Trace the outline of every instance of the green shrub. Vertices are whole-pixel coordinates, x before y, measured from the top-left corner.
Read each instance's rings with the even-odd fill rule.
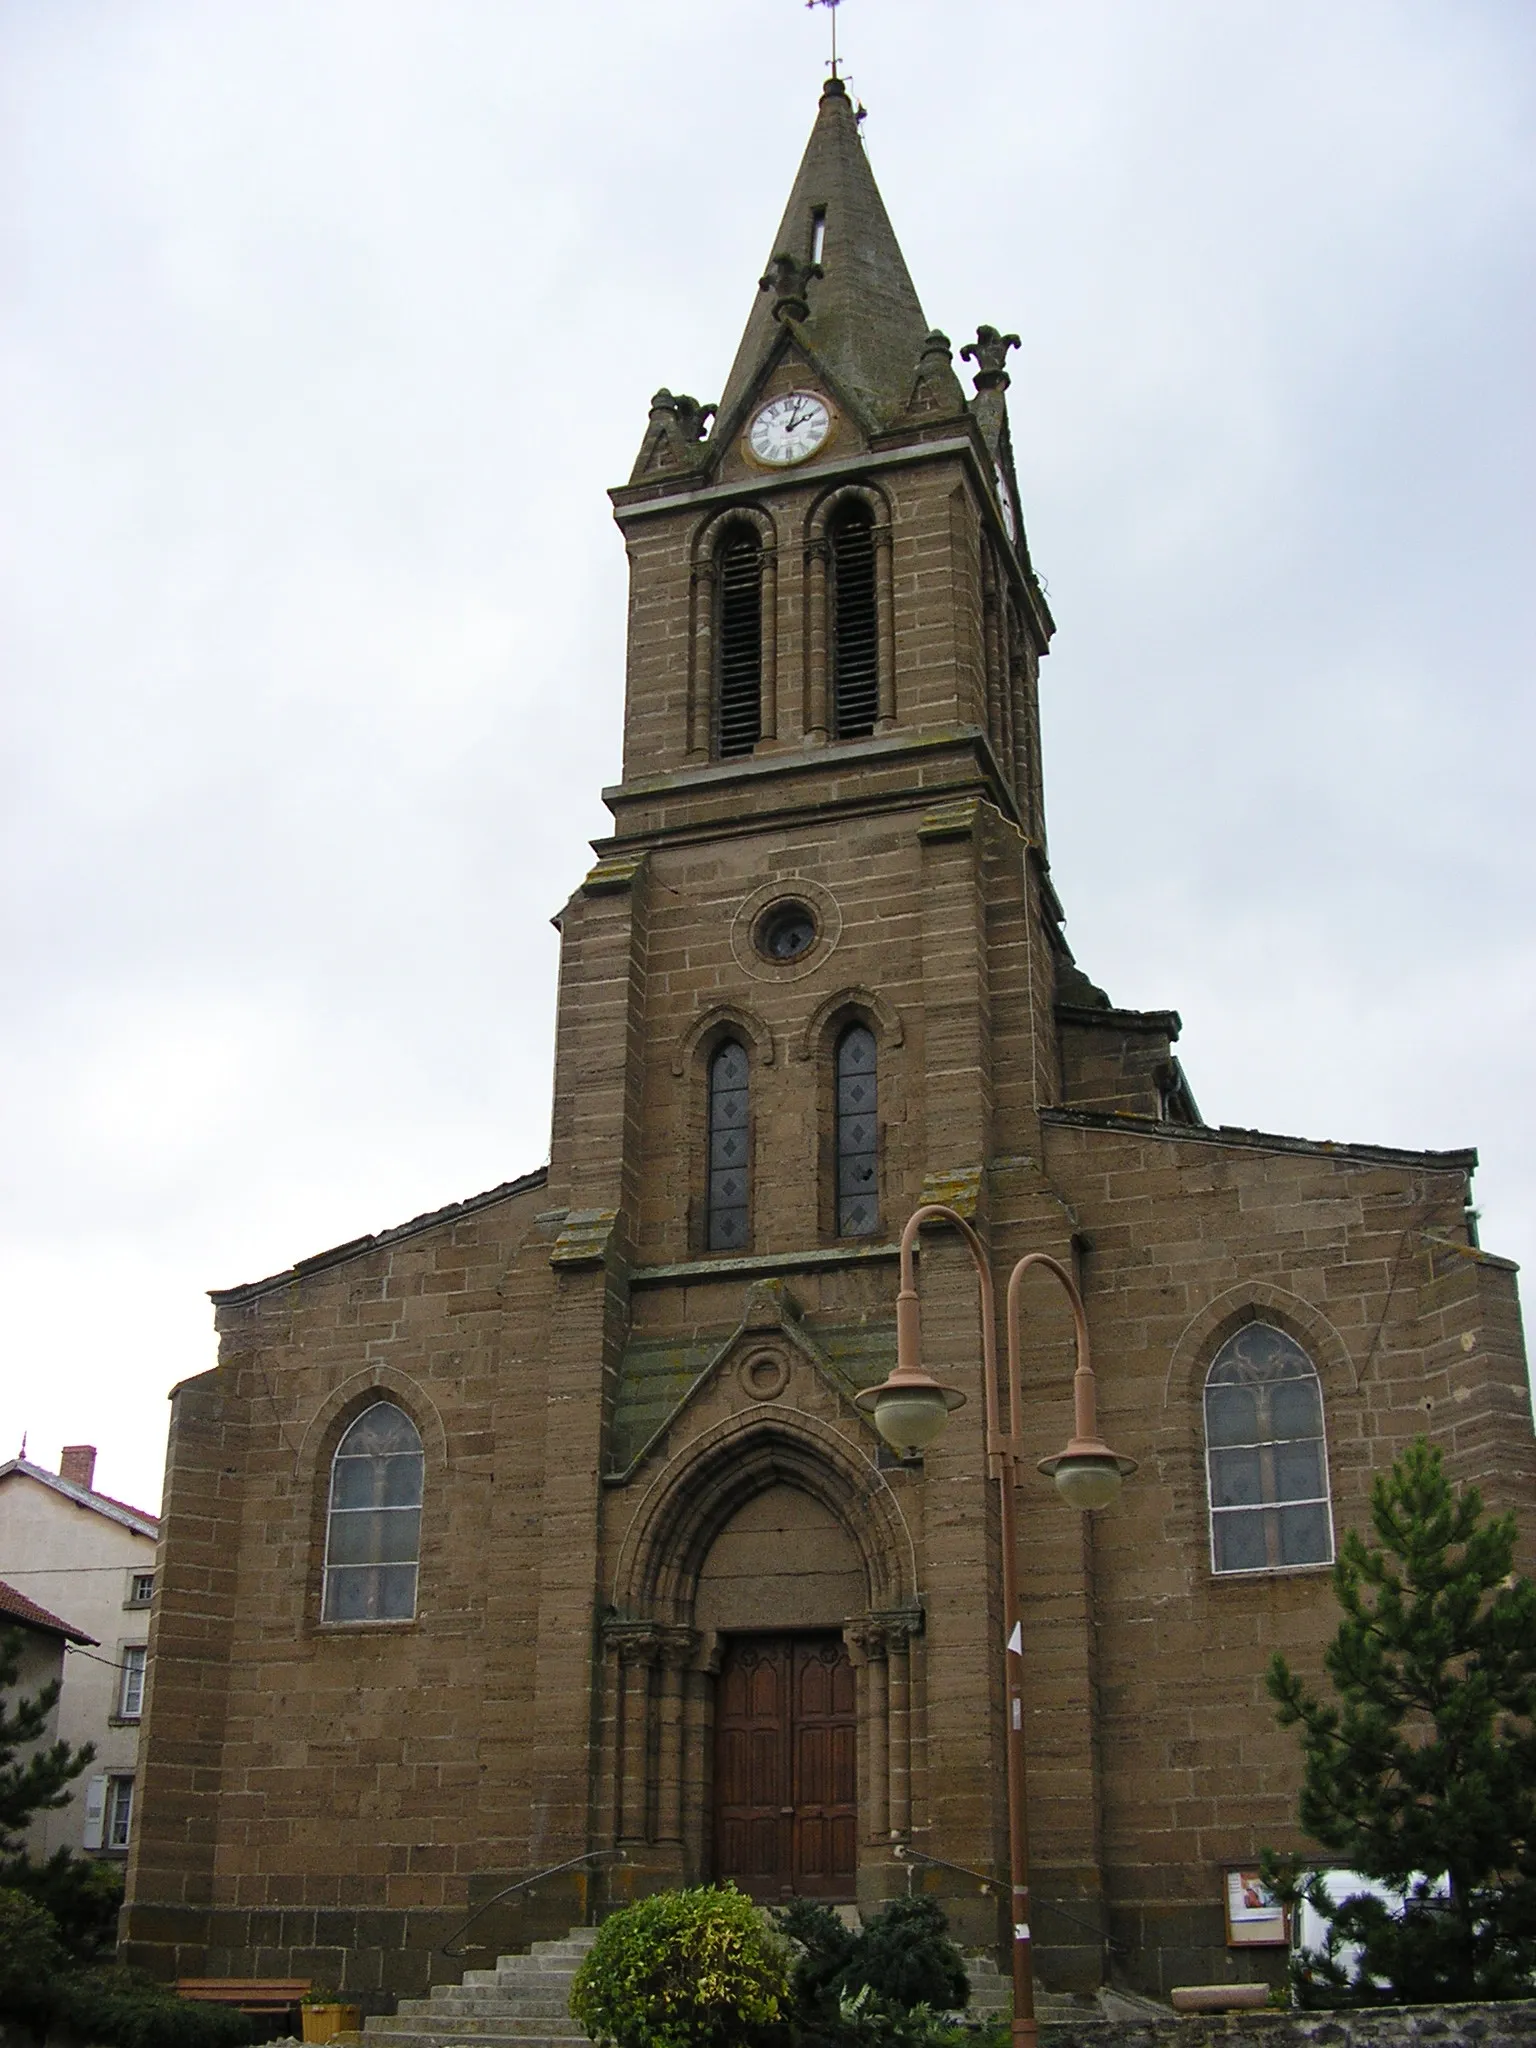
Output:
[[[775,2040],[788,1993],[788,1957],[748,1897],[728,1886],[657,1893],[607,1918],[571,1987],[570,2012],[593,2039],[620,2048],[747,2048]]]
[[[18,1890],[0,1888],[0,2019],[14,2020],[38,2035],[45,2031],[52,2012],[52,1987],[59,1972],[66,1964],[66,1954],[51,1914]]]
[[[76,2040],[100,2048],[245,2048],[263,2031],[252,2019],[235,2009],[181,1999],[170,1987],[139,1972],[115,1967],[79,1972],[55,1980],[53,2004],[54,2024]]]
[[[963,1959],[948,1937],[946,1916],[934,1901],[920,1897],[893,1900],[861,1930],[852,1929],[826,1907],[801,1899],[775,1915],[779,1930],[800,1947],[791,1978],[792,2022],[797,2035],[810,2048],[933,2048],[951,2033],[936,2013],[964,2008],[970,1993]]]
[[[51,1914],[66,1951],[75,1964],[86,1965],[110,1960],[116,1944],[118,1914],[124,1891],[122,1867],[102,1860],[77,1856],[62,1848],[44,1862],[35,1864],[21,1855],[0,1863],[0,1885],[23,1893]]]

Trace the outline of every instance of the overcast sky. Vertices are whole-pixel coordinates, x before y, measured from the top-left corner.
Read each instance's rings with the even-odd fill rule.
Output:
[[[546,1157],[557,910],[585,869],[619,759],[625,579],[604,488],[626,478],[657,385],[717,397],[816,107],[827,19],[792,0],[587,0],[0,0],[5,901],[2,1455],[94,1440],[104,1489],[157,1504],[170,1385],[214,1362],[208,1287],[234,1284],[499,1182]],[[1079,960],[1120,1004],[1181,1010],[1185,1067],[1208,1121],[1412,1147],[1479,1146],[1484,1244],[1521,1259],[1536,1251],[1533,1089],[1532,296],[1536,7],[1509,0],[847,0],[839,28],[872,159],[929,319],[961,343],[984,319],[1022,334],[1010,397],[1027,527],[1060,629],[1043,681],[1051,857]]]

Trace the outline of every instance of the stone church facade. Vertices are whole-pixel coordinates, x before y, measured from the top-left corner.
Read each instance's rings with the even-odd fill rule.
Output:
[[[1048,1251],[1078,1275],[1093,1339],[1105,1436],[1140,1463],[1112,1511],[1079,1516],[1030,1471],[1019,1544],[1038,1975],[1059,1989],[1116,1980],[1153,1990],[1264,1964],[1226,1951],[1224,1872],[1294,1841],[1295,1742],[1274,1728],[1262,1676],[1274,1649],[1314,1672],[1334,1619],[1327,1567],[1340,1529],[1364,1521],[1371,1475],[1421,1430],[1496,1504],[1530,1512],[1536,1461],[1513,1268],[1475,1245],[1468,1152],[1416,1153],[1205,1126],[1175,1055],[1177,1015],[1116,1008],[1073,962],[1046,853],[1036,680],[1054,628],[1020,524],[1007,412],[1009,335],[979,330],[966,396],[947,339],[929,330],[865,159],[849,98],[830,82],[719,408],[658,392],[632,478],[612,496],[632,569],[623,780],[606,794],[615,828],[564,911],[550,1164],[470,1200],[216,1296],[221,1362],[175,1392],[125,1955],[163,1974],[310,1975],[377,2005],[465,1966],[439,1951],[473,1910],[524,1876],[556,1873],[492,1906],[466,1938],[472,1963],[651,1886],[729,1876],[759,1895],[873,1903],[914,1883],[938,1895],[967,1942],[996,1945],[1006,1849],[997,1499],[985,1475],[975,1273],[953,1231],[922,1234],[925,1363],[969,1398],[921,1460],[894,1458],[853,1403],[893,1365],[897,1237],[919,1200],[948,1200],[975,1223],[1002,1284],[1023,1252]],[[1072,1327],[1066,1301],[1045,1287],[1025,1302],[1026,1434],[1040,1457],[1070,1434]]]

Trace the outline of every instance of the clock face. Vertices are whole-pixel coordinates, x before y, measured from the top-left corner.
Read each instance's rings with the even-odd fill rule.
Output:
[[[803,461],[818,450],[826,440],[831,428],[831,414],[824,400],[811,393],[791,392],[770,400],[756,414],[748,431],[748,443],[753,455],[764,464],[783,466]]]
[[[1016,518],[1010,487],[1002,463],[994,462],[994,471],[998,501],[1004,526],[1011,542],[1017,539]]]

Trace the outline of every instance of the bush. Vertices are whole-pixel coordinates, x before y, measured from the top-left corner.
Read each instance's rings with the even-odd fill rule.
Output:
[[[124,1891],[122,1868],[105,1861],[79,1857],[64,1848],[42,1863],[34,1864],[20,1856],[0,1864],[0,1885],[24,1894],[51,1914],[67,1954],[76,1964],[87,1965],[110,1960],[116,1944],[118,1914]]]
[[[658,1893],[608,1917],[574,1980],[570,1997],[570,2013],[595,2041],[615,2044],[615,2048],[747,2048],[774,2040],[788,1994],[787,1956],[747,1896],[728,1886]]]
[[[970,1995],[964,1962],[947,1933],[947,1920],[934,1900],[921,1897],[893,1900],[861,1930],[850,1929],[829,1908],[801,1899],[776,1915],[778,1929],[801,1947],[791,1979],[793,2021],[797,2034],[814,2048],[876,2048],[884,2041],[901,2048],[936,2042],[946,2031],[935,2013],[964,2008]]]
[[[0,1889],[0,2020],[10,2019],[39,2034],[46,2030],[52,2009],[52,1987],[67,1958],[53,1918],[42,1906],[15,1889]]]
[[[103,2048],[245,2048],[263,2031],[251,2018],[231,2008],[183,2000],[168,1986],[134,1970],[107,1968],[76,1973],[56,1980],[53,1999],[54,2023],[79,2041]]]

